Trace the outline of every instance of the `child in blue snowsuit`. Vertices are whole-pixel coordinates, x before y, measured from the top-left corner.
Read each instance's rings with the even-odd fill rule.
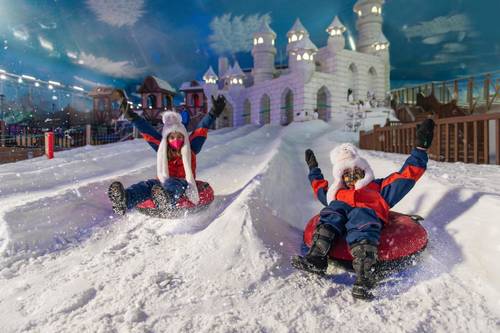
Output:
[[[377,248],[382,227],[388,220],[390,208],[397,204],[412,188],[425,171],[428,159],[426,150],[432,144],[434,123],[430,118],[422,123],[417,132],[417,147],[413,149],[400,171],[392,174],[385,178],[375,179],[371,168],[366,160],[359,156],[357,149],[351,144],[343,144],[332,151],[331,158],[333,169],[334,182],[330,187],[324,178],[312,150],[306,150],[306,162],[310,168],[309,177],[314,193],[318,200],[326,206],[321,210],[319,222],[313,235],[313,242],[306,256],[293,256],[292,265],[296,268],[319,274],[325,274],[328,265],[327,256],[336,237],[345,237],[353,257],[353,266],[357,277],[352,292],[354,297],[366,299],[373,297],[369,291],[375,285],[373,267],[377,260]]]
[[[200,121],[196,129],[188,136],[186,129],[179,114],[172,111],[167,111],[161,116],[164,124],[161,134],[150,124],[145,119],[140,117],[129,109],[124,93],[118,93],[122,98],[122,104],[124,115],[139,131],[148,144],[157,152],[157,179],[152,179],[134,184],[125,190],[121,182],[114,182],[109,186],[108,194],[113,206],[113,210],[120,215],[124,215],[126,210],[134,208],[138,204],[148,199],[152,198],[156,205],[161,210],[172,209],[177,201],[184,195],[195,205],[200,201],[195,179],[196,175],[196,156],[201,150],[207,138],[208,130],[225,108],[225,99],[222,95],[216,99],[212,98],[213,106],[209,113]]]

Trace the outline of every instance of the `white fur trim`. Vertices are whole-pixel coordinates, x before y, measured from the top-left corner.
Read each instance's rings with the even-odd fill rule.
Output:
[[[359,155],[357,148],[353,145],[349,143],[344,143],[332,150],[330,157],[333,167],[333,181],[327,192],[327,199],[330,201],[335,200],[336,193],[342,188],[344,188],[342,177],[343,172],[347,169],[351,169],[357,167],[365,171],[365,176],[355,184],[355,189],[357,190],[362,188],[372,182],[374,178],[373,171],[367,161]]]
[[[179,113],[171,111],[167,111],[161,116],[164,124],[162,131],[162,139],[157,154],[157,175],[162,185],[169,177],[168,165],[167,146],[168,146],[167,139],[168,135],[173,132],[180,132],[184,137],[184,143],[181,149],[182,160],[188,186],[186,190],[186,195],[193,204],[199,204],[199,196],[191,165],[191,152],[188,132],[182,123],[181,124],[182,119]]]

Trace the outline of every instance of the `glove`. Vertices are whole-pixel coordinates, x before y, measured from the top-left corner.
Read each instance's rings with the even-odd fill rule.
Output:
[[[432,119],[426,119],[419,125],[417,125],[416,138],[416,146],[419,148],[427,149],[431,146],[433,139],[435,123]]]
[[[211,114],[217,118],[217,116],[218,118],[225,108],[226,104],[226,100],[224,96],[223,95],[219,95],[216,100],[212,95],[212,104],[213,106],[210,112]]]
[[[127,99],[126,94],[122,89],[115,89],[112,94],[112,98],[115,100],[121,100],[120,106],[120,110],[121,112],[127,120],[132,121],[138,117],[138,115],[131,110]]]
[[[311,149],[307,149],[305,152],[305,160],[309,168],[309,170],[313,170],[311,169],[318,167],[318,164],[315,156],[313,151]]]

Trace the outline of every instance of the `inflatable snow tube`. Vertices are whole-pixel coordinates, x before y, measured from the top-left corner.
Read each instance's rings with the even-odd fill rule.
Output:
[[[171,218],[180,216],[186,213],[193,213],[198,211],[208,206],[214,199],[214,192],[210,185],[206,182],[200,181],[196,181],[200,199],[198,204],[196,205],[189,201],[185,196],[181,197],[175,206],[174,209],[166,211],[162,211],[158,209],[152,199],[148,199],[140,203],[135,208],[140,212],[149,216],[156,217]]]
[[[413,256],[424,250],[428,241],[428,236],[426,231],[419,222],[422,218],[415,215],[407,215],[395,212],[389,212],[389,222],[385,224],[382,230],[378,252],[379,262],[393,262],[400,261]],[[333,246],[329,253],[330,258],[340,261],[347,262],[353,259],[351,255],[347,244],[344,238],[336,239]],[[304,232],[304,242],[307,247],[311,247],[313,233],[319,220],[319,214],[309,220]]]

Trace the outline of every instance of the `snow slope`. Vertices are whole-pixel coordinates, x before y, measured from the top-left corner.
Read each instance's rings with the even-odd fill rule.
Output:
[[[142,140],[97,147],[86,147],[57,154],[54,160],[38,159],[3,165],[0,170],[0,331],[5,332],[223,332],[234,331],[311,332],[327,329],[343,332],[361,331],[412,332],[498,332],[500,328],[500,269],[498,265],[500,226],[499,167],[430,162],[427,173],[395,210],[423,215],[431,241],[420,262],[379,285],[376,301],[368,303],[353,300],[349,292],[355,275],[332,266],[328,278],[320,278],[292,270],[288,258],[301,250],[302,230],[308,219],[319,211],[321,205],[313,199],[302,154],[306,148],[313,148],[326,177],[330,179],[331,167],[327,153],[339,142],[356,140],[356,134],[343,133],[320,121],[304,123],[294,123],[287,127],[249,126],[212,132],[198,160],[198,177],[211,183],[217,196],[215,202],[205,211],[175,220],[153,219],[132,211],[124,217],[114,217],[105,193],[110,181],[119,180],[126,185],[154,176],[155,155]],[[400,168],[406,156],[366,151],[362,154],[369,160],[378,178]]]

